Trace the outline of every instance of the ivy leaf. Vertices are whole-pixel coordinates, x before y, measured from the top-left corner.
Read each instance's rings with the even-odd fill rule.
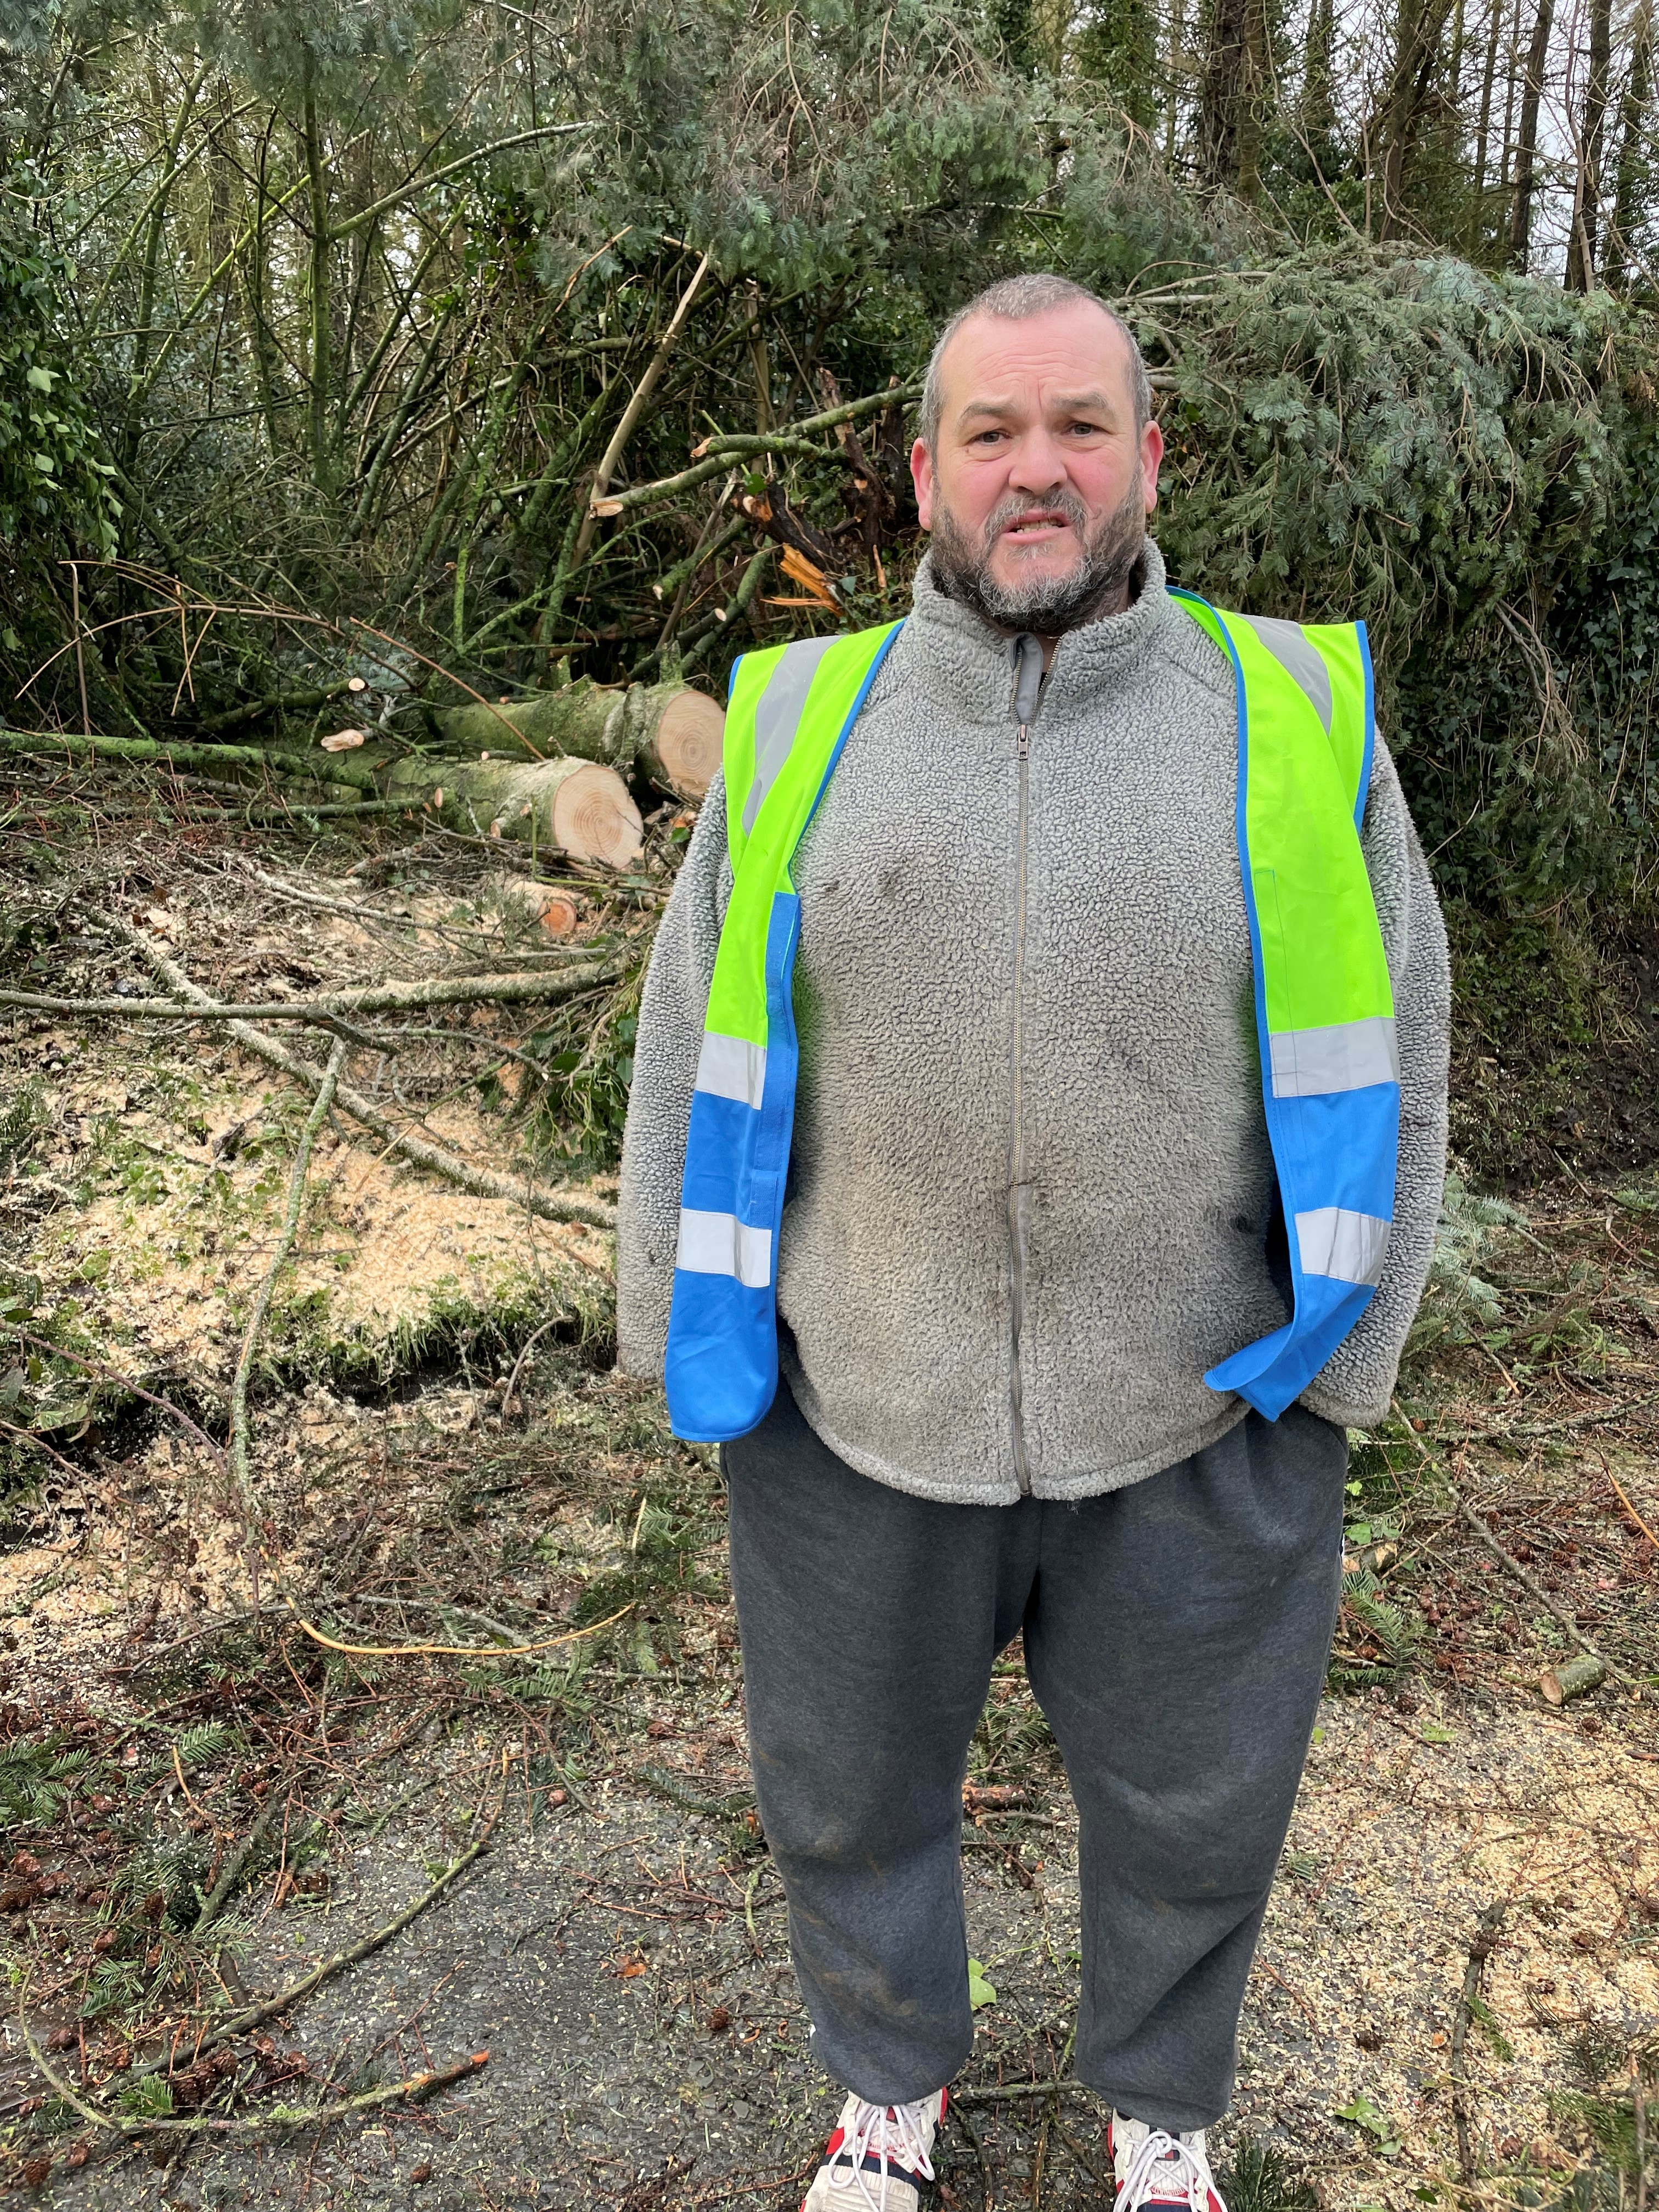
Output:
[[[981,1963],[971,1956],[968,1961],[969,1975],[969,1991],[970,2009],[975,2011],[995,2002],[997,1994],[994,1985],[987,1978]]]

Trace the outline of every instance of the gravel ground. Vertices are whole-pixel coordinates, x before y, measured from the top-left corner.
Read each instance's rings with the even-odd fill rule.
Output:
[[[836,2100],[816,2068],[787,1962],[781,1893],[763,1856],[734,1853],[724,1824],[683,1812],[621,1779],[531,1820],[515,1806],[487,1856],[386,1952],[324,1988],[280,2037],[341,2086],[422,2071],[488,2049],[489,2066],[426,2107],[257,2150],[240,2146],[159,2171],[136,2157],[64,2178],[48,2195],[66,2207],[287,2205],[574,2208],[793,2204]],[[1281,2142],[1310,2166],[1328,2207],[1407,2206],[1455,2172],[1448,2048],[1478,1911],[1501,1898],[1510,1911],[1484,1984],[1491,2023],[1469,2036],[1470,2104],[1482,2159],[1544,2174],[1570,2166],[1559,2100],[1587,2087],[1574,2049],[1588,2027],[1628,2044],[1659,2020],[1659,1929],[1642,1907],[1659,1887],[1659,1780],[1640,1741],[1531,1711],[1516,1701],[1431,1721],[1374,1699],[1330,1700],[1324,1708],[1243,2022],[1236,2125]],[[1053,1800],[1054,1828],[1025,1831],[1026,1891],[994,1847],[967,1856],[969,1938],[996,1990],[967,2080],[981,2087],[1050,2075],[1063,2051],[1076,1990],[1075,1835],[1063,1791]],[[346,1858],[327,1909],[269,1915],[242,1970],[251,1986],[280,1986],[316,1957],[388,1918],[429,1880],[464,1826],[406,1824]],[[1034,2107],[974,2108],[1000,2203],[1029,2202],[1039,2158],[1046,2204],[1097,2205],[1098,2114],[1079,2095],[1060,2108],[1074,2153]],[[974,2148],[952,2127],[939,2165],[951,2202],[981,2203]],[[1371,2126],[1337,2115],[1363,2104],[1378,2117]]]

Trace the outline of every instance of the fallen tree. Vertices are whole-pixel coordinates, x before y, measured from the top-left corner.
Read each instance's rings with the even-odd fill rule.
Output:
[[[642,850],[643,823],[638,810],[617,770],[595,761],[567,757],[525,763],[490,758],[473,762],[422,754],[395,762],[384,775],[388,797],[406,799],[412,809],[428,810],[481,836],[523,839],[539,848],[556,848],[577,859],[599,861],[620,869],[637,862]]]
[[[59,732],[0,731],[0,750],[150,763],[198,775],[230,775],[256,771],[283,781],[300,781],[361,792],[366,806],[429,811],[481,836],[524,838],[535,848],[562,851],[574,859],[624,869],[637,861],[642,850],[642,819],[620,775],[600,763],[575,757],[518,763],[494,759],[477,763],[422,754],[373,764],[335,753],[131,739]]]
[[[512,752],[514,735],[532,759],[556,753],[579,757],[641,778],[671,798],[701,799],[720,763],[725,717],[722,708],[705,694],[678,682],[606,688],[583,678],[523,701],[491,707],[473,704],[447,711],[435,718],[444,742],[455,749],[494,757]]]

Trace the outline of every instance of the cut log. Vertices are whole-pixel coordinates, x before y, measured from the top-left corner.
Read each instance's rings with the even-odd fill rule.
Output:
[[[1597,1657],[1584,1656],[1556,1664],[1544,1672],[1540,1680],[1540,1691],[1550,1705],[1559,1707],[1566,1702],[1601,1686],[1607,1679],[1607,1667]]]
[[[550,937],[562,939],[572,935],[580,924],[580,914],[575,900],[568,891],[530,878],[504,872],[493,877],[484,887],[487,898],[503,914],[538,927]]]
[[[500,757],[544,757],[562,754],[590,759],[629,775],[637,773],[670,796],[689,799],[703,797],[720,760],[725,713],[713,699],[678,682],[617,688],[599,686],[585,678],[554,690],[495,708],[476,704],[444,712],[437,719],[443,742],[460,752]]]
[[[721,762],[726,714],[714,701],[696,689],[682,688],[666,701],[651,732],[641,740],[635,757],[652,784],[672,797],[697,799],[705,795]]]
[[[526,762],[500,760],[475,762],[425,757],[410,757],[392,767],[386,776],[387,797],[435,811],[448,826],[481,836],[519,839],[577,858],[625,869],[639,859],[642,849],[642,819],[619,775],[607,766],[577,757]]]

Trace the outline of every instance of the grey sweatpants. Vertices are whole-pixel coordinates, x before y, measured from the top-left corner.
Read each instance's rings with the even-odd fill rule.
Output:
[[[783,1384],[766,1420],[723,1453],[758,1812],[787,1897],[793,1956],[825,2068],[858,2095],[882,2104],[921,2098],[951,2080],[972,2047],[960,1858],[961,1786],[996,1653],[1023,1629],[1029,1679],[1061,1749],[1080,1817],[1082,1989],[1075,2074],[1127,2115],[1175,2130],[1206,2126],[1224,2112],[1232,2088],[1237,2015],[1321,1694],[1338,1596],[1346,1436],[1299,1407],[1273,1425],[1252,1413],[1217,1444],[1150,1479],[1079,1504],[950,1505],[917,1498],[854,1472],[815,1437]]]

